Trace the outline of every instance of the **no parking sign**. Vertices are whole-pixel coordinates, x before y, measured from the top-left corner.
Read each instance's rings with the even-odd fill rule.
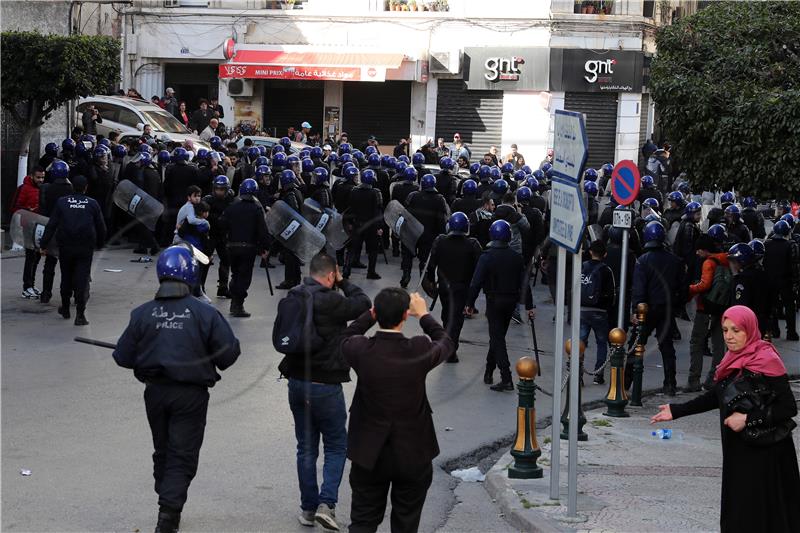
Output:
[[[630,160],[621,160],[614,168],[612,173],[611,188],[612,195],[617,202],[621,205],[629,205],[637,199],[640,187],[640,173],[635,163]]]

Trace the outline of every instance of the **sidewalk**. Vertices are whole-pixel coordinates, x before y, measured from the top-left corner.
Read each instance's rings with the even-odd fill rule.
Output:
[[[509,480],[506,470],[514,459],[506,452],[486,475],[485,487],[512,526],[526,532],[549,531],[718,531],[722,454],[720,439],[718,410],[655,426],[649,425],[649,417],[657,411],[657,406],[668,401],[662,394],[645,397],[642,408],[627,408],[631,418],[613,418],[602,416],[603,408],[586,412],[588,441],[579,443],[578,462],[578,523],[566,519],[567,442],[561,441],[561,500],[557,503],[549,499],[550,432],[540,429],[537,433],[542,452],[539,463],[544,469],[544,478],[536,480]],[[673,440],[661,440],[651,436],[651,431],[658,428],[672,428]],[[792,432],[796,448],[800,449],[800,430]],[[800,380],[792,383],[796,398],[800,398]],[[697,394],[680,394],[676,402],[686,401]]]

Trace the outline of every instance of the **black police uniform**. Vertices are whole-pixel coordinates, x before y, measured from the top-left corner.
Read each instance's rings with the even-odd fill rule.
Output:
[[[436,190],[444,197],[448,204],[452,204],[456,196],[456,189],[457,181],[449,170],[442,170],[435,176],[436,180]]]
[[[788,239],[774,236],[765,242],[765,253],[763,261],[764,270],[769,284],[770,299],[773,304],[771,325],[770,330],[773,337],[779,337],[778,317],[783,316],[786,321],[786,334],[788,340],[797,340],[795,299],[794,288],[799,280],[794,279],[796,270],[792,267],[798,260],[798,250],[796,244]]]
[[[533,258],[536,250],[544,240],[546,231],[543,213],[538,208],[534,207],[528,203],[521,204],[521,213],[528,219],[529,230],[522,233],[523,256],[525,264],[529,264]]]
[[[505,338],[513,314],[522,294],[525,300],[526,309],[533,309],[532,298],[527,274],[522,256],[510,248],[507,242],[491,241],[480,257],[470,284],[467,302],[467,307],[474,308],[476,300],[482,289],[486,295],[486,315],[489,325],[489,348],[486,358],[485,384],[491,383],[494,369],[499,367],[502,383],[511,384],[511,374]]]
[[[659,206],[663,206],[663,197],[660,191],[654,186],[641,187],[637,198],[640,204],[646,199],[651,198],[655,198],[659,202]]]
[[[392,183],[392,179],[389,175],[387,171],[382,168],[374,169],[376,177],[376,188],[381,192],[382,205],[381,207],[384,211],[390,200],[390,187]],[[384,249],[389,248],[390,238],[390,232],[388,227],[382,219],[379,226],[383,231],[383,233],[379,240]]]
[[[452,212],[462,212],[469,216],[482,206],[482,202],[480,198],[474,194],[466,194],[455,200],[452,205]]]
[[[350,206],[350,194],[355,185],[352,181],[340,178],[333,183],[331,190],[331,194],[334,206],[339,213],[344,214]],[[345,265],[345,252],[346,246],[336,252],[337,263],[340,267]],[[346,223],[345,229],[352,238],[352,226]]]
[[[770,285],[765,272],[757,263],[744,268],[734,275],[732,280],[731,305],[743,305],[751,309],[757,317],[760,330],[762,334],[767,334],[770,330],[772,304],[771,295],[768,289]]]
[[[432,282],[436,282],[438,273],[438,294],[441,301],[441,318],[443,325],[454,344],[454,351],[448,360],[452,362],[458,362],[457,352],[459,345],[459,340],[464,321],[464,309],[466,305],[469,288],[478,260],[482,253],[482,249],[479,242],[471,237],[455,233],[445,235],[439,235],[434,241],[426,274],[427,279]]]
[[[277,287],[279,288],[291,288],[301,283],[301,272],[300,261],[295,254],[283,246],[276,240],[272,245],[271,253],[281,248],[283,251],[284,273],[284,282]],[[298,213],[301,213],[302,207],[304,200],[302,193],[294,185],[287,188],[283,188],[281,195],[281,200]]]
[[[726,223],[727,232],[730,239],[730,245],[732,246],[737,243],[748,243],[752,238],[751,232],[747,226],[740,221],[731,221]]]
[[[665,210],[663,214],[663,218],[665,221],[665,227],[669,232],[669,230],[675,222],[680,222],[683,216],[685,208],[683,206],[678,208],[670,208]]]
[[[378,189],[374,189],[371,185],[361,184],[351,190],[349,203],[350,207],[349,213],[354,225],[350,240],[349,261],[344,270],[343,277],[349,277],[354,262],[358,261],[362,245],[366,245],[368,260],[368,277],[378,279],[379,277],[376,272],[377,256],[381,240],[377,233],[382,224],[383,201],[381,193]]]
[[[683,262],[686,267],[687,275],[684,281],[688,285],[699,279],[701,265],[696,256],[696,243],[701,234],[700,228],[694,221],[694,215],[689,214],[683,216],[678,228],[673,245],[673,251]]]
[[[242,195],[228,207],[224,211],[220,220],[225,232],[231,275],[231,281],[229,287],[232,311],[241,310],[251,282],[255,256],[261,253],[267,249],[267,230],[263,209],[251,195]]]
[[[664,370],[664,387],[669,392],[673,392],[676,385],[676,364],[675,349],[673,343],[673,312],[686,301],[681,295],[684,277],[684,266],[679,258],[664,248],[663,244],[650,242],[645,245],[645,253],[638,258],[634,267],[631,301],[634,313],[638,303],[646,303],[649,307],[645,323],[640,331],[644,344],[654,330],[656,333]]]
[[[228,284],[230,267],[227,245],[227,234],[221,219],[226,209],[236,200],[232,190],[228,189],[223,197],[219,197],[213,193],[204,197],[203,201],[209,205],[209,212],[208,219],[210,226],[210,241],[207,255],[211,258],[215,250],[219,257],[217,297],[230,297]],[[201,284],[204,288],[208,272],[207,268],[202,270]]]
[[[161,244],[166,245],[171,241],[176,225],[178,212],[182,206],[186,203],[187,192],[188,186],[195,185],[198,181],[198,170],[196,166],[184,161],[169,165],[166,170],[163,184],[165,205],[165,211],[162,217],[164,220],[164,231],[161,232]]]
[[[111,171],[112,164],[110,163],[104,168],[96,162],[89,170],[89,174],[86,176],[88,180],[87,195],[94,199],[100,206],[107,228],[111,227],[111,219],[112,193],[114,186],[114,178]]]
[[[419,190],[418,185],[413,181],[408,181],[399,176],[396,182],[391,184],[390,189],[390,194],[391,200],[396,200],[400,203],[405,206],[407,198],[411,193]],[[391,238],[392,252],[394,257],[400,256],[400,238],[391,230]]]
[[[232,182],[232,190],[238,191],[240,184],[246,179],[255,179],[255,169],[253,163],[248,162],[247,157],[243,157],[237,165]],[[278,173],[280,169],[276,168],[272,169],[273,173]]]
[[[763,215],[751,207],[742,208],[741,216],[744,223],[748,228],[754,238],[761,239],[765,238],[766,234],[764,224],[765,220]]]
[[[333,208],[333,201],[331,189],[326,183],[309,185],[309,197],[320,205],[322,209]]]
[[[62,302],[61,313],[64,318],[69,318],[70,299],[74,294],[77,315],[76,322],[83,317],[88,298],[90,274],[94,248],[103,246],[106,228],[100,207],[95,200],[81,193],[74,193],[59,199],[51,215],[40,243],[42,249],[46,249],[55,235],[58,244],[61,278],[60,294]]]
[[[416,254],[420,262],[419,266],[420,274],[422,273],[434,240],[437,236],[445,232],[446,222],[449,215],[449,209],[445,198],[435,188],[421,191],[413,192],[407,197],[406,206],[408,210],[423,226],[424,230],[417,243]],[[401,267],[404,277],[409,276],[413,262],[413,252],[402,245],[401,260]]]
[[[57,202],[62,197],[72,194],[73,190],[72,182],[65,178],[58,178],[49,183],[42,184],[39,194],[39,213],[44,216],[51,217]],[[41,303],[48,303],[52,296],[52,290],[54,282],[55,273],[55,269],[58,262],[58,258],[52,255],[47,255],[44,260],[43,273],[43,280],[42,291],[40,297]]]
[[[240,353],[240,346],[228,323],[215,308],[191,296],[188,285],[177,281],[163,281],[154,299],[132,310],[129,324],[118,341],[113,357],[119,366],[133,370],[136,378],[146,384],[144,395],[146,411],[154,442],[153,471],[160,509],[162,513],[180,514],[186,501],[188,488],[197,471],[200,447],[203,441],[209,395],[208,390],[221,378],[216,370],[223,370],[234,364]]]

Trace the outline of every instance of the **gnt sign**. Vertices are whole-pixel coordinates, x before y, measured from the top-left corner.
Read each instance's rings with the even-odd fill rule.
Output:
[[[506,81],[519,81],[521,72],[519,65],[525,64],[524,58],[516,56],[506,57],[491,57],[487,59],[484,64],[487,71],[484,76],[489,82]]]
[[[608,76],[613,74],[613,67],[616,63],[616,59],[607,59],[605,60],[589,60],[585,62],[584,69],[586,73],[584,79],[590,83],[595,83],[598,79],[598,75]]]

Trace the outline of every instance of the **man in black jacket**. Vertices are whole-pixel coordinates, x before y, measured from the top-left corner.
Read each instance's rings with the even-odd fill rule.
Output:
[[[342,342],[342,354],[359,377],[351,407],[347,453],[351,461],[350,483],[352,491],[351,522],[349,529],[350,533],[371,533],[376,531],[384,516],[387,496],[391,488],[391,531],[396,532],[417,532],[427,491],[432,481],[432,460],[440,453],[425,385],[427,374],[445,360],[453,350],[453,344],[444,330],[428,312],[425,300],[418,294],[409,295],[404,289],[386,287],[376,297],[373,309],[366,311],[345,330],[346,339]],[[424,334],[408,338],[401,332],[409,316],[418,317]],[[379,329],[373,337],[364,336],[376,321]]]
[[[486,314],[489,325],[489,349],[487,353],[484,383],[492,385],[494,368],[500,368],[501,381],[490,388],[495,391],[514,391],[505,339],[509,325],[518,302],[523,299],[531,321],[535,316],[529,282],[529,278],[521,255],[511,249],[509,245],[511,238],[511,226],[504,220],[498,220],[492,223],[489,233],[491,239],[487,248],[480,257],[470,284],[465,312],[471,314],[474,310],[476,299],[482,289],[486,295]]]
[[[70,300],[74,293],[76,305],[75,325],[88,325],[85,315],[85,311],[89,290],[89,280],[94,248],[104,246],[106,229],[101,209],[95,200],[85,195],[88,180],[82,176],[75,176],[72,183],[75,193],[63,197],[58,200],[46,227],[40,245],[42,255],[46,255],[46,249],[55,235],[58,245],[61,273],[61,304],[59,312],[65,320],[70,318]]]
[[[72,193],[73,191],[73,184],[68,180],[69,170],[68,165],[63,161],[53,161],[50,172],[52,181],[43,185],[40,189],[39,212],[42,216],[50,217],[55,209],[56,203],[59,199]],[[49,303],[52,296],[56,265],[58,264],[58,258],[52,255],[46,255],[43,270],[43,284],[40,299],[41,303]]]
[[[460,335],[464,321],[464,314],[469,286],[482,250],[480,243],[469,235],[469,220],[463,212],[455,212],[450,217],[447,225],[448,233],[437,237],[433,244],[427,270],[425,274],[428,281],[435,284],[438,276],[438,294],[441,301],[441,320],[454,344],[454,350],[447,362],[456,364],[459,360],[457,354]]]
[[[773,227],[773,234],[765,243],[765,254],[763,262],[768,281],[773,304],[772,319],[770,328],[773,338],[780,338],[780,329],[778,323],[778,317],[783,316],[786,322],[786,340],[795,341],[799,339],[796,327],[796,314],[794,290],[800,280],[797,279],[797,269],[793,267],[799,261],[797,244],[788,237],[791,229],[786,221],[781,220]]]
[[[445,199],[436,188],[436,179],[430,174],[421,177],[421,191],[413,192],[407,197],[406,208],[425,228],[418,240],[416,253],[419,263],[420,276],[422,275],[431,247],[435,238],[444,232],[447,219],[449,215],[449,208]],[[410,281],[413,262],[411,251],[402,246],[401,267],[402,271],[401,286],[405,288]]]
[[[295,434],[297,441],[297,466],[301,497],[301,512],[298,518],[301,524],[312,527],[315,520],[326,529],[338,529],[335,519],[335,509],[338,499],[338,491],[345,464],[347,441],[345,425],[347,415],[342,383],[350,381],[349,367],[339,349],[347,322],[356,318],[370,308],[371,302],[361,289],[341,276],[335,260],[323,252],[313,257],[310,263],[310,277],[303,279],[303,287],[311,292],[313,300],[313,321],[317,333],[324,341],[323,348],[307,357],[288,355],[279,364],[280,373],[288,378],[289,402],[295,423]],[[323,441],[325,451],[322,487],[317,486],[316,466],[320,436]]]
[[[221,222],[226,232],[227,245],[231,274],[231,281],[229,290],[231,299],[230,312],[231,316],[245,318],[250,316],[243,306],[251,282],[255,256],[260,255],[266,259],[267,242],[268,236],[263,208],[255,201],[254,196],[259,188],[253,179],[246,179],[239,188],[239,200],[232,203],[223,213]]]
[[[383,232],[382,225],[383,200],[381,192],[375,187],[377,180],[375,172],[371,169],[366,169],[362,172],[361,184],[351,190],[349,203],[350,207],[349,214],[353,222],[353,232],[350,239],[349,260],[344,269],[343,276],[348,279],[351,273],[352,263],[358,260],[363,243],[367,247],[368,265],[367,279],[377,280],[382,278],[376,271],[377,258]]]
[[[227,176],[221,175],[214,178],[212,193],[202,198],[210,207],[208,220],[210,224],[210,248],[207,255],[211,258],[215,250],[219,257],[217,297],[226,298],[230,297],[228,282],[229,278],[230,266],[227,248],[227,234],[221,219],[225,211],[235,200],[235,196],[230,187],[230,183]],[[208,269],[203,270],[204,277],[201,281],[204,289]]]
[[[189,250],[181,246],[172,246],[159,255],[157,270],[160,285],[154,299],[134,309],[128,325],[118,342],[113,357],[120,367],[132,369],[136,378],[146,384],[144,395],[145,405],[154,443],[153,472],[159,507],[157,533],[177,533],[190,482],[196,474],[206,421],[209,396],[208,389],[221,379],[216,370],[223,370],[234,364],[240,354],[240,346],[229,325],[216,309],[191,296],[191,288],[197,284],[197,266]]]
[[[608,335],[610,327],[610,317],[613,316],[615,295],[615,281],[611,269],[604,262],[607,252],[605,243],[601,240],[596,240],[590,244],[589,251],[591,259],[582,264],[581,281],[580,338],[588,347],[589,334],[593,329],[597,345],[594,384],[604,384],[603,372],[599,371],[606,361],[608,349]]]
[[[281,194],[280,199],[296,212],[301,213],[302,207],[304,200],[302,193],[297,186],[298,182],[294,171],[288,169],[281,171],[280,180]],[[280,244],[276,239],[273,245],[273,251],[283,249],[284,273],[284,281],[275,287],[282,290],[287,290],[301,283],[301,274],[300,261],[293,252]]]

